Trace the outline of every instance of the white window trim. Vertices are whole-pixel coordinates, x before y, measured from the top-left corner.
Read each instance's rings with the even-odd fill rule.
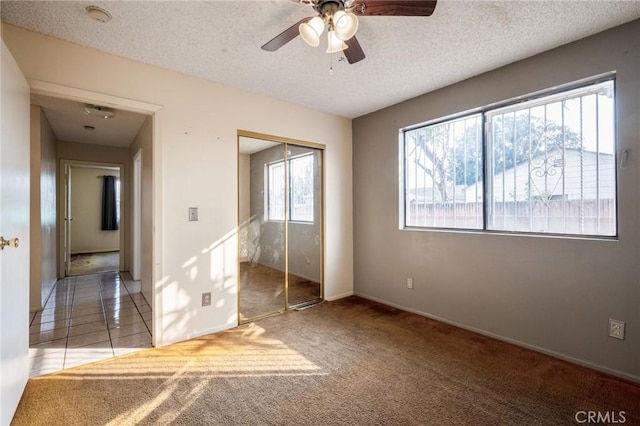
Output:
[[[271,206],[270,202],[271,198],[270,185],[270,168],[276,165],[283,164],[285,163],[285,159],[278,160],[265,164],[265,185],[264,210],[265,221],[274,222],[283,222],[287,219],[290,223],[305,224],[313,224],[315,221],[315,207],[313,208],[311,213],[313,217],[309,220],[295,219],[291,217],[292,213],[291,190],[291,162],[310,156],[315,164],[315,159],[314,152],[308,152],[299,155],[287,157],[286,161],[289,166],[284,175],[285,184],[288,178],[289,182],[284,191],[285,202],[284,207],[284,218],[282,219],[277,218],[275,219],[271,218]],[[315,191],[312,191],[312,195],[315,195]],[[285,200],[288,196],[289,200]]]

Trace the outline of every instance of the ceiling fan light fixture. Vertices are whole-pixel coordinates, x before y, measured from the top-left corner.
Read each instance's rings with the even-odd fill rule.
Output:
[[[348,48],[346,44],[336,36],[335,31],[328,31],[328,45],[326,53],[336,53],[344,50]]]
[[[334,14],[333,19],[334,28],[335,34],[337,38],[343,41],[349,40],[351,38],[356,34],[358,27],[359,23],[358,19],[356,15],[350,12],[346,12],[341,9]]]
[[[321,17],[316,16],[307,22],[300,25],[299,28],[299,32],[304,41],[309,45],[313,47],[317,47],[320,43],[320,37],[324,30],[324,22]]]

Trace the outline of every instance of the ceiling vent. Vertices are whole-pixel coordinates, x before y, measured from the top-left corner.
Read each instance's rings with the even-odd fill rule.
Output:
[[[89,17],[99,22],[104,23],[109,22],[112,18],[111,14],[106,10],[96,6],[91,6],[85,7]]]

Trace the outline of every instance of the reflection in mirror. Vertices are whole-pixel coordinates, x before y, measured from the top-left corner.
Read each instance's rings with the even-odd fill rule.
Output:
[[[284,164],[286,145],[269,141],[239,137],[239,217],[240,221],[239,238],[239,321],[242,322],[281,311],[285,309],[285,224],[284,220],[285,210],[284,200],[285,188],[284,168],[269,168],[270,164]]]
[[[321,281],[322,265],[322,151],[317,149],[288,144],[289,184],[289,201],[288,205],[289,213],[289,218],[287,234],[288,244],[288,301],[289,307],[298,306],[317,301],[322,297]]]
[[[239,136],[239,300],[239,322],[245,322],[288,309],[322,301],[322,284],[322,234],[323,230],[322,203],[322,149]]]

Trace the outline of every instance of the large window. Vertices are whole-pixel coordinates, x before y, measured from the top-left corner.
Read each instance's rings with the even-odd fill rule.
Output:
[[[289,220],[300,222],[314,222],[314,155],[310,153],[288,159],[289,171],[288,170],[289,187],[288,196]],[[267,204],[266,209],[269,220],[282,222],[285,218],[285,178],[285,161],[278,161],[267,165]]]
[[[467,117],[426,126],[405,132],[405,222],[407,226],[478,229],[483,228],[482,143],[482,115],[473,115]]]
[[[614,108],[614,81],[603,82],[493,109],[487,109],[479,113],[403,131],[404,189],[404,223],[406,227],[452,228],[518,232],[598,236],[615,236],[617,232],[616,219],[616,194]]]

